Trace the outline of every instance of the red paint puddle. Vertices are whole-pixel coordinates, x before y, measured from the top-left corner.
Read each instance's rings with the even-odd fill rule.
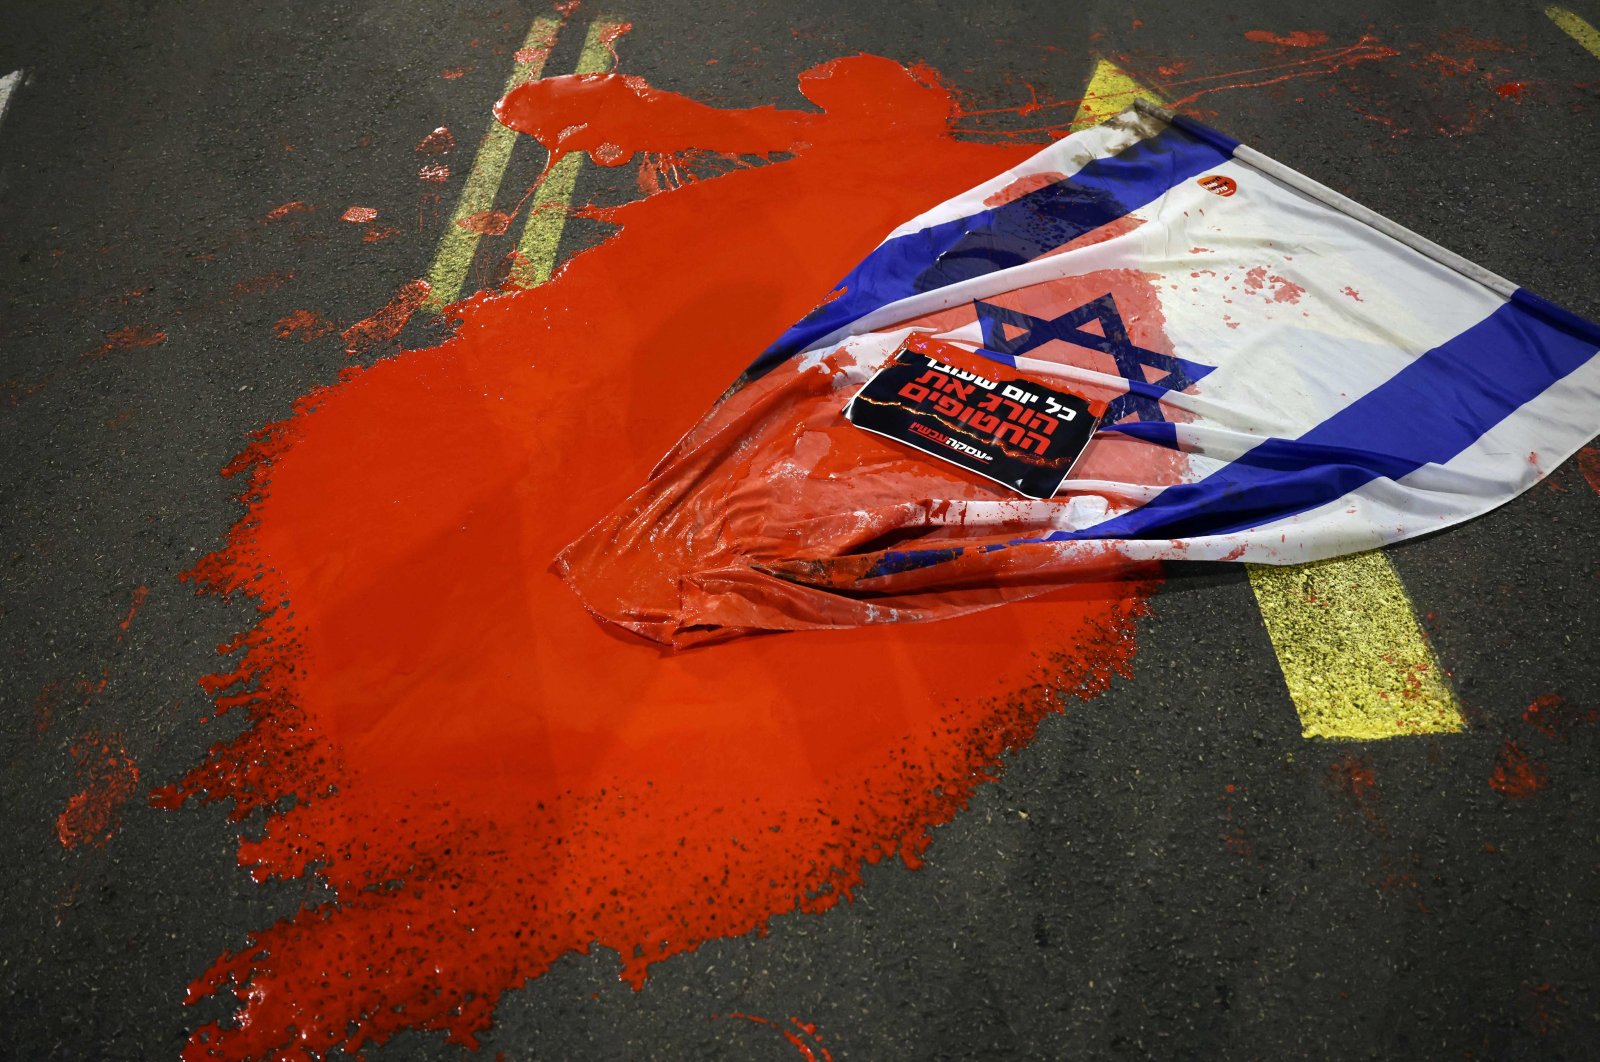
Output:
[[[1516,742],[1507,740],[1497,755],[1488,783],[1492,789],[1509,799],[1521,800],[1530,798],[1548,786],[1548,777],[1545,765],[1529,756]]]
[[[295,213],[310,212],[314,209],[303,202],[297,200],[284,203],[268,212],[263,218],[264,223],[276,221]]]
[[[1304,48],[1322,46],[1330,39],[1326,33],[1318,31],[1295,31],[1282,35],[1263,30],[1253,30],[1245,32],[1244,37],[1252,42],[1269,43],[1285,47]]]
[[[570,151],[612,143],[630,151],[794,151],[783,161],[733,171],[606,212],[621,230],[538,289],[461,303],[457,335],[437,347],[382,360],[300,400],[291,419],[265,429],[224,474],[243,477],[248,514],[190,576],[203,591],[255,595],[261,624],[229,645],[230,669],[206,681],[220,712],[245,712],[249,726],[153,803],[229,800],[238,818],[263,810],[262,836],[241,842],[239,860],[260,879],[318,873],[340,897],[257,932],[193,983],[191,1002],[229,988],[239,1000],[234,1020],[195,1031],[186,1058],[360,1049],[405,1028],[434,1029],[471,1045],[503,992],[539,975],[566,952],[612,948],[635,987],[653,964],[713,938],[744,935],[787,911],[822,912],[853,893],[867,862],[919,862],[933,827],[948,821],[1050,713],[1128,673],[1146,585],[1086,585],[981,615],[942,622],[754,638],[699,651],[667,655],[592,620],[548,568],[552,557],[625,496],[753,357],[902,220],[1027,158],[1037,145],[964,143],[951,136],[949,91],[878,57],[854,56],[806,72],[801,90],[826,112],[720,111],[616,78],[551,78],[502,109]],[[419,299],[408,285],[388,321]]]
[[[413,279],[400,286],[392,299],[372,315],[351,325],[340,334],[346,346],[346,355],[353,357],[364,355],[396,339],[431,291],[430,285],[423,279]]]
[[[341,216],[341,220],[347,222],[355,224],[366,224],[376,219],[378,215],[378,209],[357,205],[348,208]]]
[[[1524,711],[1522,720],[1550,738],[1564,743],[1569,740],[1571,733],[1580,726],[1593,725],[1600,720],[1600,708],[1581,709],[1556,694],[1547,694],[1535,699]]]
[[[1523,94],[1528,87],[1528,82],[1512,81],[1496,86],[1495,91],[1503,97],[1520,102]]]
[[[1589,486],[1591,490],[1600,496],[1600,450],[1593,446],[1586,446],[1579,450],[1577,457],[1577,463],[1580,473]]]
[[[310,342],[337,331],[339,327],[313,310],[297,309],[277,321],[274,327],[274,335],[281,339],[297,337],[303,342]]]
[[[101,846],[112,837],[120,823],[121,808],[133,795],[138,786],[139,770],[116,734],[103,737],[93,730],[73,742],[70,753],[84,788],[70,799],[56,820],[56,832],[62,846],[71,849],[85,844]]]
[[[730,1013],[722,1017],[747,1021],[774,1030],[788,1042],[805,1062],[833,1062],[833,1055],[823,1044],[816,1025],[791,1016],[787,1024],[760,1016],[742,1013]]]

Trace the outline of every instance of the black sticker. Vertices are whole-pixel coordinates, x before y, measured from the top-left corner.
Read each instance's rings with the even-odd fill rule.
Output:
[[[1089,441],[1099,420],[1088,400],[1009,373],[998,363],[975,372],[902,347],[847,405],[845,415],[855,425],[983,475],[1030,498],[1043,499],[1054,494]]]

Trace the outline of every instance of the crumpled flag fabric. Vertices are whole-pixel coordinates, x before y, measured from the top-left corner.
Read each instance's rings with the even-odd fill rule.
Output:
[[[557,569],[596,616],[676,648],[749,633],[938,619],[1168,559],[1296,564],[1365,550],[1458,524],[1514,498],[1570,456],[1600,429],[1600,328],[1496,277],[1218,133],[1185,119],[1138,109],[1053,144],[1023,164],[901,226],[754,364],[631,496],[558,556]],[[1056,496],[1040,502],[847,423],[844,404],[904,344],[957,364],[997,364],[1108,406],[1100,427]]]

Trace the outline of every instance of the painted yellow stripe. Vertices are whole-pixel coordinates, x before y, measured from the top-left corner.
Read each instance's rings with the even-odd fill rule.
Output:
[[[458,224],[470,216],[492,209],[517,136],[514,131],[491,119],[456,207],[442,237],[427,278],[431,290],[422,307],[435,312],[458,298],[472,263],[481,235]],[[525,82],[539,78],[556,39],[560,23],[556,18],[542,17],[534,20],[502,93],[508,93]]]
[[[1466,729],[1458,705],[1416,617],[1412,604],[1388,558],[1379,550],[1339,559],[1292,567],[1248,565],[1249,578],[1306,738],[1373,740],[1413,734],[1457,732]]]
[[[545,176],[529,203],[528,214],[517,248],[518,255],[512,267],[511,280],[520,287],[532,287],[547,282],[553,272],[582,158],[581,152],[564,156]],[[613,52],[609,43],[620,23],[612,19],[596,19],[589,27],[575,72],[580,75],[609,72],[613,62]]]
[[[1120,67],[1108,60],[1100,59],[1097,64],[1069,129],[1074,132],[1099,124],[1126,109],[1139,97],[1161,106],[1167,101],[1139,82]]]
[[[1385,554],[1374,552],[1298,567],[1248,566],[1250,581],[1305,737],[1347,740],[1372,740],[1411,734],[1453,732],[1465,729],[1458,704],[1419,625],[1411,602]],[[1117,65],[1103,58],[1098,62],[1070,128],[1074,131],[1095,125],[1121,112],[1139,97],[1161,105],[1164,100]]]
[[[1575,13],[1559,6],[1552,5],[1545,8],[1545,14],[1561,29],[1597,58],[1600,58],[1600,32],[1591,24]]]

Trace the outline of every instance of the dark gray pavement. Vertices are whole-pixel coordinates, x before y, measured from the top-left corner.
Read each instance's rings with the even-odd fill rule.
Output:
[[[715,941],[659,966],[638,994],[617,981],[615,955],[572,957],[503,1001],[482,1058],[797,1058],[774,1029],[709,1017],[732,1011],[814,1021],[834,1058],[1583,1058],[1600,1056],[1600,727],[1581,725],[1552,738],[1521,719],[1533,699],[1554,693],[1581,711],[1600,705],[1600,496],[1570,464],[1516,503],[1462,529],[1390,551],[1472,724],[1469,733],[1365,745],[1305,741],[1241,570],[1175,571],[1141,628],[1135,678],[1055,718],[932,844],[923,870],[871,867],[855,902],[820,917],[781,917],[765,938]],[[274,323],[306,305],[341,323],[365,317],[431,262],[440,229],[430,222],[369,244],[337,212],[358,201],[405,219],[416,211],[416,140],[440,124],[476,135],[536,7],[495,0],[455,4],[8,4],[0,21],[0,73],[28,71],[0,128],[0,1057],[20,1059],[173,1059],[193,1026],[223,1014],[220,1003],[184,1008],[184,986],[222,951],[319,894],[306,882],[256,886],[234,863],[239,827],[218,807],[167,812],[145,806],[148,788],[177,780],[220,735],[197,683],[249,608],[196,597],[176,576],[219,543],[240,512],[217,471],[256,429],[346,364],[339,342],[278,340]],[[799,103],[794,75],[813,63],[859,50],[932,63],[983,108],[1079,94],[1099,54],[1121,60],[1154,83],[1247,69],[1263,57],[1246,30],[1318,30],[1338,44],[1372,33],[1403,56],[1323,77],[1214,92],[1197,103],[1217,126],[1575,311],[1600,319],[1600,65],[1535,4],[922,3],[894,5],[629,1],[608,9],[635,22],[622,47],[624,70],[715,104]],[[57,818],[87,782],[72,749],[88,735],[115,735],[139,774],[109,842],[67,848]],[[1528,800],[1506,800],[1487,780],[1508,738],[1545,764],[1549,786]],[[439,1037],[410,1033],[366,1055],[375,1060],[457,1057]],[[266,211],[293,199],[320,206],[293,224],[261,226]],[[580,35],[566,34],[548,72],[572,68]],[[1600,24],[1600,3],[1573,0],[1580,15]],[[428,343],[438,327],[417,324],[407,342]],[[1524,81],[1520,100],[1492,89]],[[149,594],[124,630],[138,587]]]

